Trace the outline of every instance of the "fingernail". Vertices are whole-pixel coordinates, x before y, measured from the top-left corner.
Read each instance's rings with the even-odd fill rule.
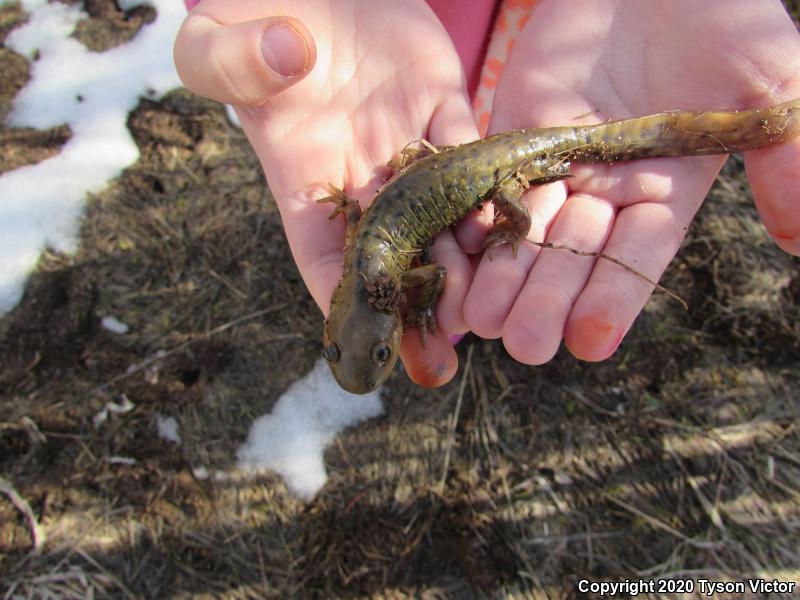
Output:
[[[306,70],[308,62],[308,50],[304,39],[291,27],[284,23],[277,23],[272,25],[264,32],[261,42],[261,48],[262,54],[267,64],[274,72],[283,77],[291,77],[300,74]]]
[[[450,343],[454,346],[458,344],[465,336],[465,334],[451,334],[453,335],[449,335],[449,339]]]

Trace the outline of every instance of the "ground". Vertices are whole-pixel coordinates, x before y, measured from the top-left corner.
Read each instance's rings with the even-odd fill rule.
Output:
[[[75,255],[46,252],[16,308],[0,320],[0,558],[0,591],[27,597],[353,597],[575,596],[577,581],[667,576],[730,580],[754,577],[800,580],[800,273],[800,261],[777,250],[758,221],[739,159],[730,159],[661,283],[687,300],[689,311],[665,295],[654,295],[615,356],[600,364],[581,363],[563,351],[548,365],[528,368],[511,360],[499,342],[468,336],[458,346],[461,368],[451,384],[435,390],[416,388],[399,368],[385,386],[385,415],[344,432],[325,454],[330,481],[310,503],[293,498],[275,475],[254,480],[197,478],[197,466],[229,470],[253,420],[269,410],[288,385],[307,373],[319,355],[322,320],[294,265],[259,165],[241,132],[228,123],[223,107],[179,89],[158,101],[143,99],[128,120],[142,158],[88,203]],[[152,14],[142,10],[124,14],[107,0],[86,1],[91,17],[80,28],[80,38],[97,51],[129,38]],[[66,126],[43,132],[0,126],[0,162],[6,170],[53,155],[71,134]],[[0,118],[27,78],[28,62],[1,47]],[[156,414],[175,416],[184,441],[177,446],[158,437]],[[136,407],[95,427],[92,420],[106,403],[126,396]],[[27,502],[48,540],[36,554],[32,524],[11,500],[14,492]],[[0,7],[0,40],[26,16],[14,4]],[[103,329],[99,320],[110,314],[132,327],[124,337]],[[111,457],[135,458],[132,465]]]

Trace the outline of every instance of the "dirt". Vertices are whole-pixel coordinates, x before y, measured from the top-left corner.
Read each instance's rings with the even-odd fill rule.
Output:
[[[458,346],[461,369],[452,383],[434,391],[415,387],[399,368],[387,384],[384,415],[343,433],[325,454],[330,481],[310,503],[293,498],[276,475],[251,481],[199,479],[195,468],[230,469],[253,419],[268,411],[290,384],[308,372],[319,354],[322,319],[296,271],[258,161],[221,106],[180,89],[159,100],[142,99],[127,124],[142,154],[139,161],[88,202],[75,255],[46,251],[18,306],[0,320],[0,473],[26,501],[48,537],[40,554],[31,554],[33,528],[8,495],[0,495],[0,591],[32,596],[155,598],[176,597],[573,597],[578,579],[617,579],[664,576],[740,580],[747,575],[800,579],[800,435],[797,427],[800,398],[800,261],[777,250],[759,222],[739,159],[730,159],[662,282],[689,302],[689,312],[665,295],[655,295],[614,357],[600,364],[581,363],[564,351],[542,368],[517,364],[499,343],[468,336]],[[144,9],[125,14],[105,0],[88,3],[91,18],[78,31],[93,50],[123,42],[153,16]],[[35,163],[57,152],[70,135],[66,127],[44,132],[0,126],[3,168]],[[27,78],[28,61],[1,47],[0,110],[5,111]],[[157,437],[156,415],[175,416],[183,438],[179,447]],[[105,404],[125,397],[135,406],[95,427],[92,420]],[[25,18],[13,4],[0,8],[0,37]],[[112,334],[99,324],[109,314],[131,326],[126,335]]]
[[[138,5],[124,12],[115,2],[104,0],[81,0],[82,7],[88,16],[77,24],[74,37],[92,51],[101,52],[123,45],[132,39],[143,26],[155,20],[156,13],[154,7],[147,5]]]

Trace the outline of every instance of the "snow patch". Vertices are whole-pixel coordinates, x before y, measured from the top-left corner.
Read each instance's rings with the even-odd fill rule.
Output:
[[[132,410],[136,407],[125,394],[121,394],[117,402],[111,401],[106,403],[104,407],[93,416],[93,424],[95,429],[98,429],[108,418],[110,414],[124,414]]]
[[[129,466],[133,465],[137,463],[136,459],[131,457],[117,456],[111,456],[106,458],[106,463],[114,465],[124,465]]]
[[[208,468],[201,465],[193,468],[192,472],[194,477],[199,480],[204,480],[208,479],[209,475]]]
[[[227,118],[231,124],[241,129],[241,123],[238,115],[232,105],[226,104],[225,106]]]
[[[128,325],[119,320],[113,316],[106,316],[101,319],[101,326],[105,329],[113,333],[121,335],[127,334],[130,329]]]
[[[335,382],[325,361],[318,360],[311,372],[290,386],[277,402],[271,413],[262,416],[253,423],[247,440],[238,451],[238,467],[247,471],[273,470],[283,477],[291,492],[305,499],[311,499],[328,480],[323,461],[324,449],[340,431],[363,420],[382,414],[383,409],[378,390],[362,396],[347,393]]]
[[[169,416],[165,417],[158,413],[156,415],[156,423],[159,437],[169,442],[180,445],[181,441],[178,422],[174,417]]]
[[[22,0],[21,5],[29,15],[29,21],[11,32],[5,40],[5,46],[31,58],[38,54],[39,59],[31,62],[31,78],[15,99],[8,121],[9,126],[45,129],[67,123],[73,135],[57,155],[34,165],[27,165],[0,175],[0,315],[14,306],[21,297],[25,279],[36,263],[43,248],[48,245],[59,251],[70,252],[75,249],[79,219],[88,192],[99,192],[106,183],[139,158],[138,150],[126,127],[127,116],[143,95],[158,96],[180,85],[172,60],[172,46],[175,35],[186,13],[182,3],[172,0],[150,0],[157,12],[156,20],[143,28],[131,42],[102,53],[91,52],[70,36],[79,20],[87,15],[76,6],[43,0]],[[128,0],[126,7],[140,2]]]

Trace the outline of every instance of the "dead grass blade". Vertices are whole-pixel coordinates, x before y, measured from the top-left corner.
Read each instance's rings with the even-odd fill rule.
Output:
[[[608,500],[629,512],[641,518],[655,528],[664,531],[677,538],[695,547],[703,549],[711,549],[719,547],[720,543],[716,542],[701,541],[691,538],[680,532],[654,517],[640,510],[628,503],[607,493],[604,495]]]
[[[31,532],[33,543],[32,552],[38,555],[46,541],[46,535],[44,531],[41,527],[28,501],[18,493],[15,487],[8,481],[4,478],[0,476],[0,493],[6,495],[12,503],[27,519]]]
[[[469,346],[464,370],[460,384],[455,408],[448,423],[447,442],[443,467],[441,477],[437,487],[437,491],[440,495],[443,494],[449,468],[452,450],[455,439],[455,429],[457,425],[461,408],[466,387],[472,366],[472,358],[475,345],[473,344]]]

